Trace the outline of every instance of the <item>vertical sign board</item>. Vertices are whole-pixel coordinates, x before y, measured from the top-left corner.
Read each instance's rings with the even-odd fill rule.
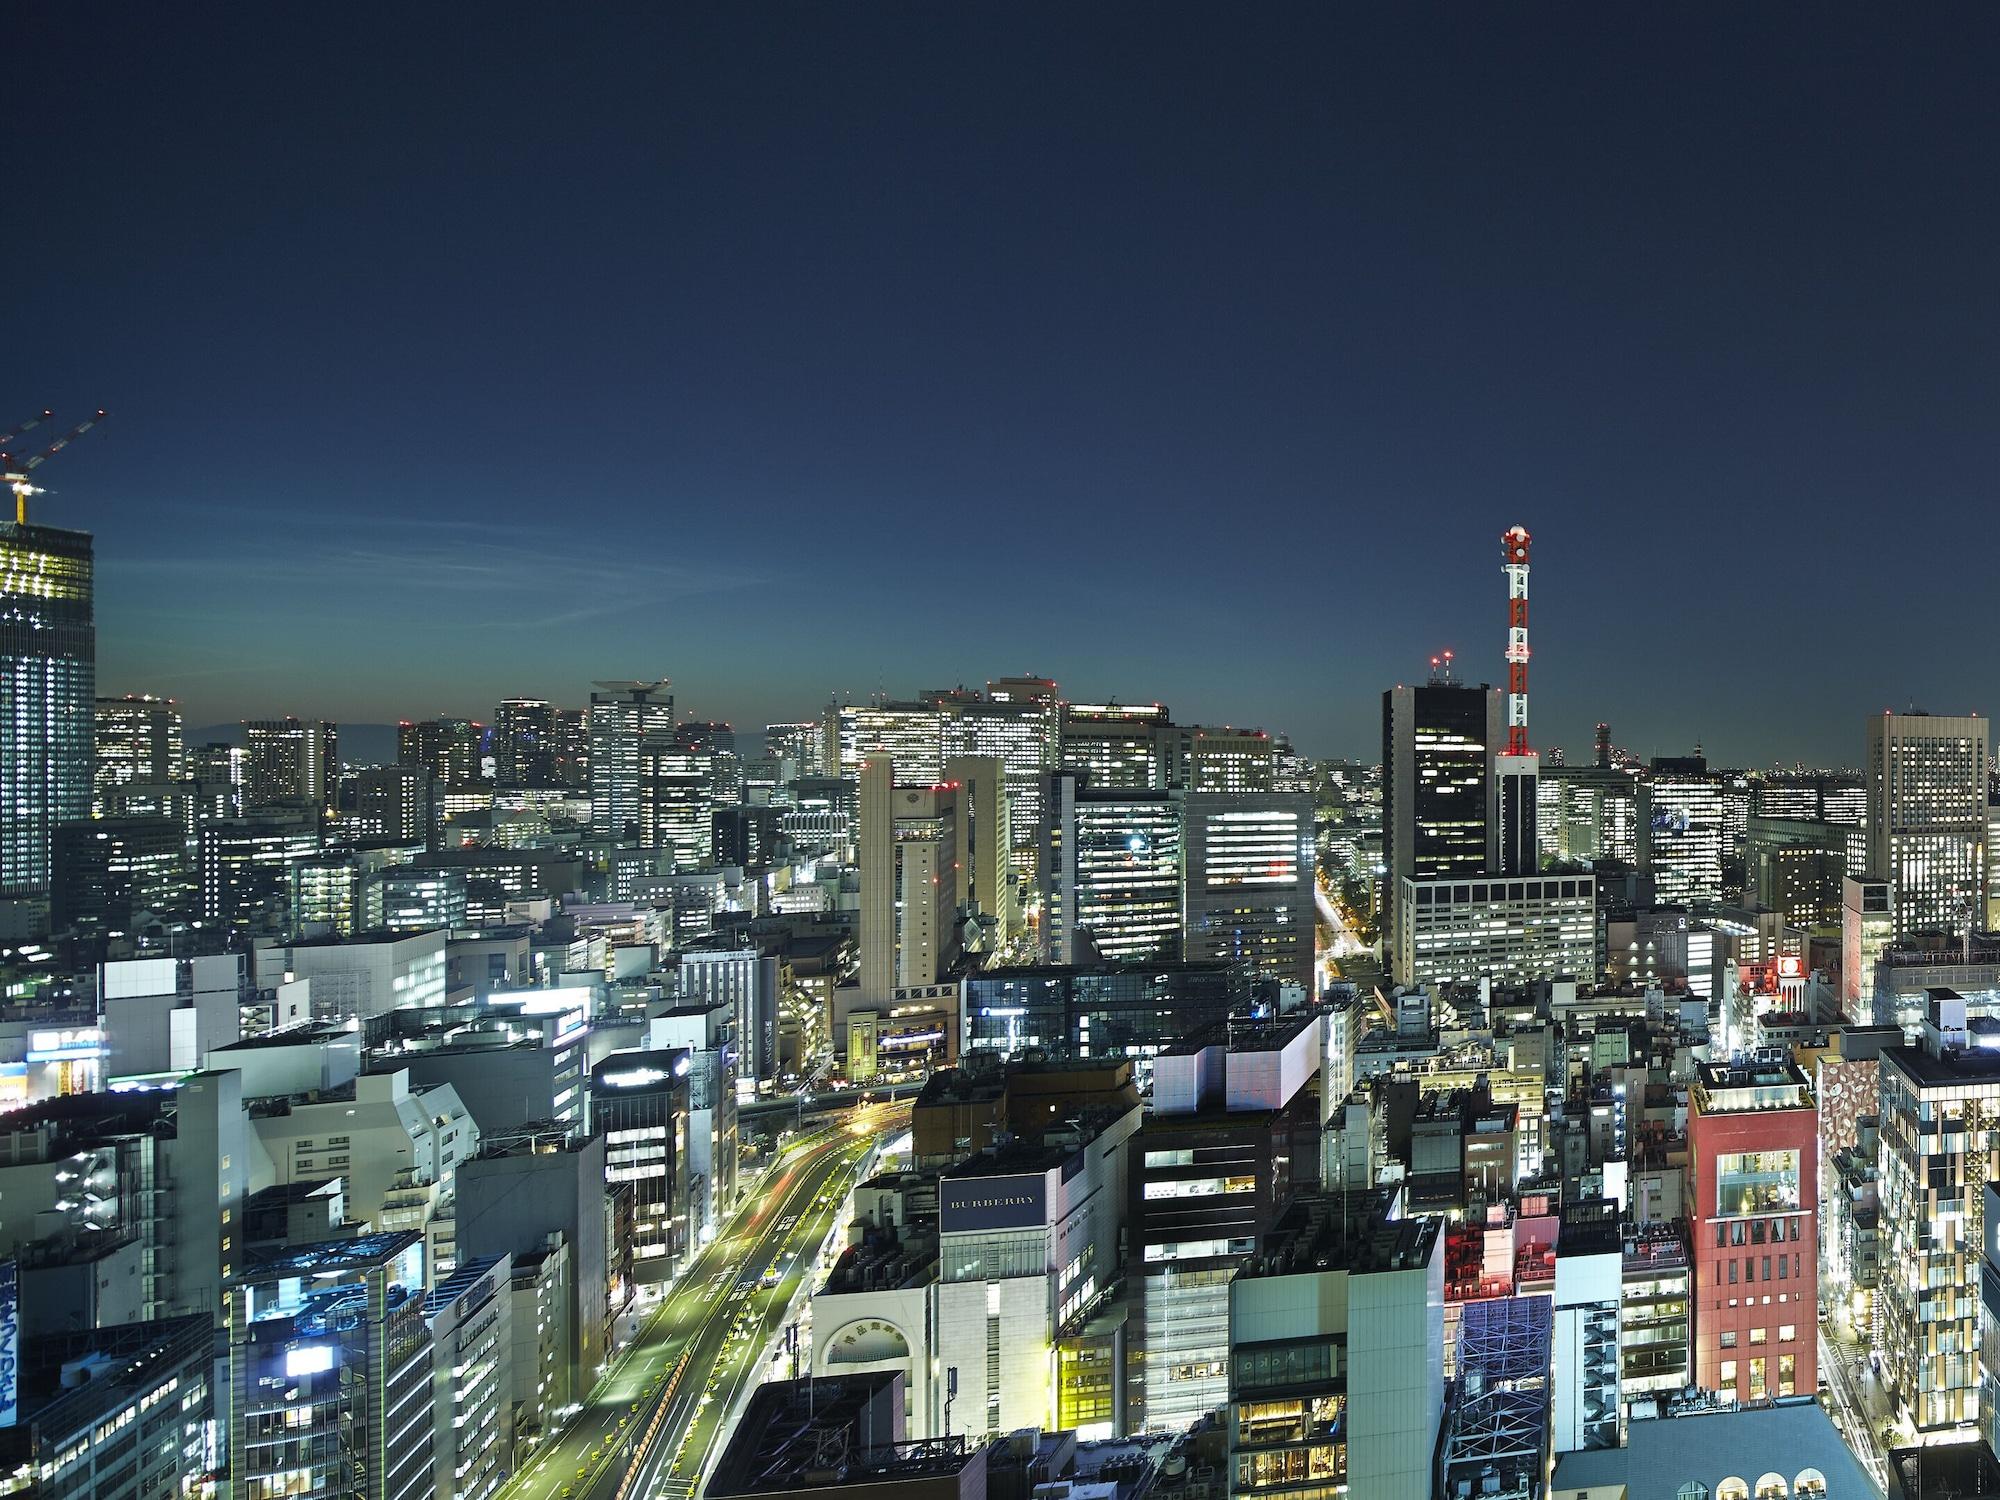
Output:
[[[0,1427],[12,1427],[17,1420],[18,1402],[19,1328],[17,1264],[10,1259],[0,1263]]]

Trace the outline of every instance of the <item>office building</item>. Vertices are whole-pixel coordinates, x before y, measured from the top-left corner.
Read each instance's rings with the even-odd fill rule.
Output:
[[[962,934],[958,920],[961,860],[957,845],[958,789],[932,782],[916,785],[899,782],[897,764],[888,756],[870,755],[860,773],[861,989],[864,1003],[887,1003],[898,989],[934,986],[947,974],[963,950]]]
[[[352,814],[342,820],[341,831],[345,838],[393,840],[433,848],[439,819],[431,776],[416,766],[365,767],[354,773],[355,805]]]
[[[1538,779],[1537,812],[1542,858],[1575,862],[1613,860],[1635,866],[1639,856],[1637,779],[1631,772],[1606,764],[1593,766],[1541,766]]]
[[[249,721],[245,723],[246,748],[243,795],[244,810],[249,813],[305,808],[319,816],[330,816],[338,810],[339,768],[336,725],[323,721],[303,721],[289,716],[283,720]]]
[[[1228,1491],[1232,1500],[1350,1496],[1382,1500],[1430,1500],[1444,1399],[1444,1223],[1435,1217],[1387,1218],[1371,1194],[1352,1204],[1338,1196],[1300,1198],[1271,1229],[1263,1248],[1227,1285],[1227,1333],[1216,1363],[1226,1370],[1230,1456]],[[1371,1211],[1363,1222],[1354,1222],[1357,1207]]]
[[[1664,907],[1719,903],[1722,899],[1726,809],[1722,779],[1709,772],[1701,756],[1655,758],[1651,773],[1638,784],[1639,869],[1652,878],[1655,902]]]
[[[707,1009],[722,1007],[729,1013],[730,1073],[750,1085],[777,1079],[779,1006],[783,981],[781,958],[752,948],[701,948],[684,951],[679,958],[679,993],[683,1003]]]
[[[740,1145],[736,1098],[738,1086],[737,1015],[732,1004],[700,1001],[676,1006],[647,1020],[647,1043],[650,1050],[683,1050],[688,1056],[688,1188],[690,1236],[697,1243],[707,1243],[736,1204]]]
[[[1175,785],[1174,775],[1179,749],[1179,731],[1172,725],[1165,705],[1063,704],[1059,708],[1056,765],[1062,770],[1087,779],[1099,791],[1130,790],[1163,791]]]
[[[203,922],[217,923],[247,935],[281,935],[290,931],[291,866],[320,853],[320,837],[316,815],[303,809],[241,818],[204,820],[199,827],[197,848],[198,910]]]
[[[140,914],[184,920],[193,914],[194,896],[185,830],[179,822],[169,817],[105,817],[58,824],[55,835],[51,920],[58,931],[73,927],[94,938],[132,934]]]
[[[406,1232],[377,1234],[254,1255],[228,1292],[228,1477],[236,1495],[342,1496],[352,1500],[420,1500],[434,1492],[433,1346],[424,1316],[425,1271],[423,1236]]]
[[[511,1474],[514,1439],[514,1340],[511,1257],[505,1254],[465,1260],[424,1299],[423,1314],[432,1347],[433,1500],[488,1500]]]
[[[1983,925],[1986,908],[1986,828],[1990,743],[1985,718],[1885,712],[1868,720],[1865,770],[1868,792],[1867,848],[1869,873],[1890,882],[1896,939],[1905,942],[1925,933],[1955,936]]]
[[[590,1081],[591,1120],[605,1140],[605,1180],[614,1187],[628,1183],[633,1197],[632,1263],[634,1279],[641,1283],[667,1281],[690,1246],[688,1230],[690,1054],[684,1050],[645,1049],[615,1053],[593,1068]]]
[[[1459,684],[1436,674],[1426,685],[1394,687],[1383,694],[1383,747],[1384,931],[1398,947],[1402,880],[1476,875],[1496,867],[1499,850],[1494,808],[1493,758],[1503,742],[1501,694],[1489,687]]]
[[[1146,1059],[1186,1035],[1218,1023],[1250,1003],[1249,971],[1224,962],[1157,962],[1153,963],[997,967],[970,974],[963,980],[965,1049],[1012,1056],[1033,1048],[1054,1057]]]
[[[362,882],[361,901],[355,926],[344,935],[373,930],[396,932],[456,931],[466,928],[469,920],[466,876],[462,870],[397,865],[366,876]]]
[[[108,788],[131,783],[156,784],[180,781],[186,775],[182,716],[175,700],[151,695],[127,695],[119,698],[96,698],[94,724],[93,812],[104,813]]]
[[[1318,1071],[1320,1028],[1311,1017],[1274,1022],[1232,1022],[1186,1039],[1155,1058],[1151,1107],[1132,1145],[1127,1279],[1134,1297],[1137,1379],[1128,1379],[1129,1430],[1160,1431],[1182,1429],[1228,1399],[1229,1280],[1256,1253],[1299,1182],[1313,1180],[1319,1111],[1308,1084]]]
[[[260,948],[256,954],[259,983],[275,984],[280,976],[311,980],[314,1019],[331,1020],[376,1016],[398,1010],[427,1009],[443,1005],[445,998],[447,933],[443,929],[418,932],[364,932],[349,938],[304,939]]]
[[[405,720],[398,725],[397,764],[426,770],[432,779],[446,787],[462,787],[485,779],[482,761],[483,726],[468,720],[455,718],[413,722]]]
[[[1047,777],[1039,861],[1043,957],[1052,964],[1171,960],[1184,956],[1183,861],[1183,793],[1137,787],[1101,788],[1067,768]]]
[[[1786,926],[1815,931],[1836,929],[1841,920],[1843,882],[1847,875],[1848,826],[1831,822],[1752,814],[1746,826],[1746,893],[1757,907],[1778,913]]]
[[[95,650],[92,537],[87,533],[0,519],[0,703],[0,803],[8,812],[0,821],[0,899],[46,896],[52,875],[52,852],[56,826],[90,815],[95,754]]]
[[[1619,1204],[1604,1198],[1562,1204],[1556,1238],[1552,1297],[1551,1446],[1555,1454],[1618,1447],[1623,1421],[1621,1402],[1623,1267]]]
[[[579,1138],[563,1125],[511,1133],[485,1141],[480,1155],[459,1165],[455,1174],[458,1248],[465,1259],[510,1255],[518,1273],[536,1266],[535,1282],[522,1290],[531,1300],[551,1300],[541,1317],[560,1323],[560,1372],[537,1378],[557,1398],[590,1390],[609,1348],[610,1257],[607,1239],[605,1138],[600,1135]],[[517,1390],[528,1367],[539,1367],[539,1357],[519,1361]],[[551,1242],[563,1248],[552,1257]]]
[[[184,1492],[215,1450],[217,1411],[213,1381],[213,1314],[23,1336],[10,1327],[7,1370],[1,1383],[7,1424],[0,1428],[0,1493],[32,1495],[37,1500],[142,1500]],[[16,1294],[12,1265],[0,1269],[0,1280],[10,1301]]]
[[[1185,956],[1191,961],[1242,963],[1257,977],[1299,986],[1310,996],[1315,990],[1316,923],[1312,796],[1308,793],[1191,791],[1184,800]]]
[[[1792,1061],[1741,1060],[1731,1063],[1698,1063],[1688,1111],[1688,1213],[1692,1243],[1694,1315],[1693,1384],[1745,1402],[1816,1392],[1818,1369],[1818,1112],[1807,1078]]]
[[[1919,1046],[1885,1048],[1877,1059],[1880,1094],[1880,1251],[1875,1344],[1882,1357],[1882,1379],[1900,1410],[1925,1442],[1967,1434],[1980,1421],[1980,1262],[1988,1231],[1983,1190],[2000,1147],[2000,1051],[1971,1044],[1964,999],[1954,991],[1939,989],[1928,996]]]
[[[1562,976],[1591,981],[1597,973],[1596,880],[1590,875],[1532,875],[1502,879],[1477,876],[1402,881],[1398,909],[1402,912],[1391,962],[1398,983],[1416,986],[1479,982],[1528,983]]]
[[[864,761],[873,755],[887,756],[898,764],[901,777],[913,784],[929,784],[942,780],[942,714],[935,703],[879,701],[863,706],[829,706],[824,717],[824,758],[830,773],[851,780],[859,777]]]
[[[495,712],[491,744],[497,783],[519,786],[551,786],[559,784],[557,773],[558,740],[555,709],[549,701],[537,698],[511,698],[501,701]]]
[[[990,682],[985,698],[953,699],[941,704],[943,751],[947,760],[955,756],[984,756],[997,758],[1002,766],[1009,826],[1008,844],[1015,873],[1025,879],[1032,876],[1036,832],[1040,821],[1044,773],[1053,766],[1055,754],[1055,701],[1030,696],[995,698],[1002,685]]]
[[[650,741],[671,739],[674,705],[669,679],[652,682],[605,681],[593,684],[588,718],[588,783],[591,794],[591,838],[623,842],[637,841],[640,824],[641,752]]]
[[[711,780],[711,757],[658,741],[642,746],[639,752],[638,842],[642,848],[665,850],[671,855],[675,871],[693,871],[711,864],[713,848],[713,817],[716,801]]]
[[[1192,725],[1179,731],[1171,783],[1193,794],[1237,794],[1273,792],[1275,768],[1273,741],[1264,731]]]
[[[555,713],[555,769],[557,783],[566,788],[587,790],[589,757],[588,744],[589,722],[587,709],[557,709]]]

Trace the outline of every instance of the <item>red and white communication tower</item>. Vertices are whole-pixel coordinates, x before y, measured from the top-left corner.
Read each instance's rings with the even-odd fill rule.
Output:
[[[1508,581],[1507,696],[1507,731],[1505,751],[1494,759],[1495,789],[1497,794],[1499,867],[1503,874],[1533,874],[1538,867],[1537,820],[1539,758],[1528,746],[1528,583],[1530,534],[1518,524],[1503,533],[1503,570]]]
[[[1508,580],[1508,642],[1505,654],[1508,665],[1508,726],[1506,755],[1528,755],[1528,669],[1530,654],[1528,639],[1528,589],[1530,533],[1518,524],[1503,533],[1503,570]]]

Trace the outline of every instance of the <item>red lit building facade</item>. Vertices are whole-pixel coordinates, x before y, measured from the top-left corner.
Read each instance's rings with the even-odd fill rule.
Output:
[[[1694,1269],[1694,1384],[1740,1401],[1814,1393],[1817,1389],[1817,1109],[1809,1084],[1795,1064],[1788,1060],[1700,1065],[1689,1103],[1689,1211]]]

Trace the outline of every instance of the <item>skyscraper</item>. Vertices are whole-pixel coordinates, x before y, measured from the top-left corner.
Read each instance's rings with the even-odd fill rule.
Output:
[[[1111,704],[1062,704],[1057,761],[1060,768],[1086,775],[1092,788],[1099,791],[1127,788],[1162,790],[1172,785],[1172,770],[1179,749],[1178,732],[1171,723],[1168,708],[1162,704],[1129,705]]]
[[[1495,868],[1498,852],[1494,810],[1493,760],[1503,737],[1501,695],[1489,686],[1454,683],[1440,672],[1422,686],[1397,686],[1383,694],[1383,810],[1385,931],[1395,935],[1400,883],[1404,879],[1478,874]]]
[[[1310,793],[1254,792],[1190,792],[1185,797],[1186,957],[1190,960],[1220,960],[1243,963],[1259,976],[1295,984],[1312,996],[1315,952],[1313,801]]]
[[[887,755],[870,755],[862,764],[860,782],[860,978],[863,1003],[887,1002],[898,988],[934,985],[962,951],[957,920],[960,861],[956,841],[958,822],[954,789],[928,781],[921,785],[898,784],[896,763]]]
[[[589,776],[592,838],[627,842],[638,838],[640,820],[640,752],[649,739],[668,740],[673,729],[673,699],[669,679],[654,681],[601,681],[593,684],[589,712]]]
[[[17,521],[0,521],[0,705],[0,810],[0,899],[45,894],[50,887],[53,832],[58,823],[90,815],[94,758],[95,639],[93,604],[93,546],[90,534]]]
[[[1868,720],[1866,756],[1868,873],[1889,880],[1893,894],[1896,937],[1902,942],[1922,933],[1957,934],[1984,921],[1987,876],[1985,858],[1989,733],[1984,717],[1885,713]]]
[[[1638,806],[1639,867],[1653,878],[1655,900],[1662,905],[1687,905],[1718,902],[1722,896],[1722,861],[1724,849],[1725,797],[1721,778],[1709,772],[1702,756],[1654,758],[1651,775],[1640,784]]]
[[[711,863],[714,801],[709,755],[679,748],[670,742],[656,740],[641,747],[639,754],[639,843],[644,848],[671,850],[676,871],[694,870]]]
[[[557,784],[557,733],[555,708],[546,700],[536,698],[512,698],[501,701],[496,710],[494,724],[495,781],[507,785],[548,786]]]
[[[131,783],[166,783],[180,780],[185,775],[182,715],[174,700],[150,695],[128,695],[118,698],[98,698],[95,703],[93,802],[95,812],[104,813],[104,801],[108,788]]]
[[[1184,949],[1182,793],[1134,787],[1094,788],[1086,777],[1066,768],[1047,777],[1039,861],[1043,949],[1049,963],[1084,963],[1097,958],[1138,961],[1181,958]]]
[[[247,754],[242,801],[247,812],[305,807],[325,816],[337,810],[339,767],[336,725],[325,721],[302,721],[290,716],[282,720],[245,722]]]
[[[437,781],[448,787],[459,787],[482,779],[481,750],[482,726],[468,720],[448,718],[414,722],[404,721],[398,725],[398,765],[425,767]]]

